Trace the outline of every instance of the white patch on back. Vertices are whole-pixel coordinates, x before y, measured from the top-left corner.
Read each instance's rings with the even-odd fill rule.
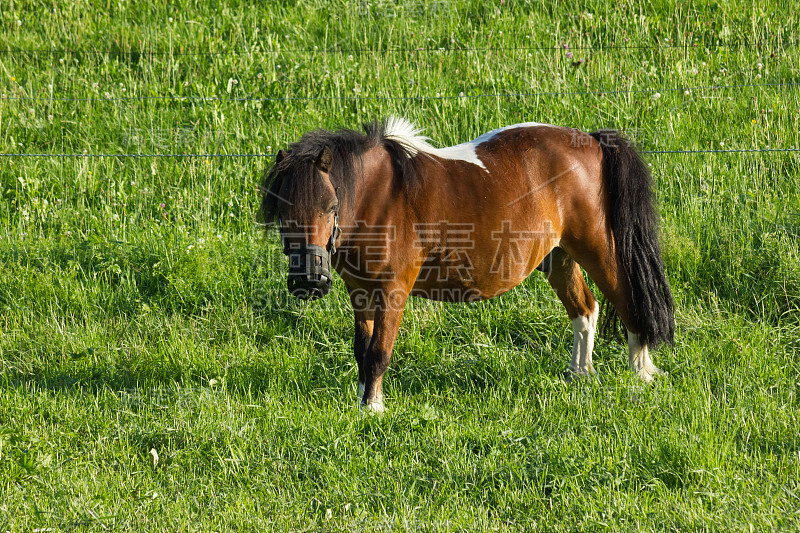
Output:
[[[485,170],[487,170],[483,163],[477,155],[476,150],[477,145],[473,141],[468,142],[453,146],[439,149],[434,149],[429,152],[431,154],[444,159],[453,160],[460,160],[474,164]]]
[[[430,145],[428,137],[420,135],[421,130],[406,119],[391,115],[387,120],[386,130],[385,134],[387,138],[393,139],[403,146],[409,155],[414,156],[420,152],[451,160],[459,160],[471,163],[487,171],[484,164],[478,156],[476,151],[477,147],[505,131],[512,129],[552,125],[534,122],[529,122],[506,126],[485,133],[473,140],[453,146],[442,148],[436,148]]]

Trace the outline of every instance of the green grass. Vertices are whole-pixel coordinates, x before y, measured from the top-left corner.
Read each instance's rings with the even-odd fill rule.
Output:
[[[657,182],[666,264],[677,302],[677,343],[656,353],[655,362],[670,374],[646,387],[628,372],[624,345],[600,340],[594,357],[603,382],[569,386],[560,379],[571,352],[572,328],[556,297],[538,274],[498,300],[460,307],[413,300],[406,314],[385,384],[388,414],[370,417],[357,410],[350,307],[340,279],[327,299],[307,306],[282,298],[285,268],[275,234],[265,238],[255,216],[260,176],[269,159],[0,158],[0,530],[339,530],[348,531],[799,530],[800,514],[800,154],[794,153],[647,155]],[[612,127],[628,131],[644,150],[721,148],[800,147],[799,88],[800,79],[797,10],[784,2],[573,2],[544,7],[532,2],[268,2],[230,3],[100,2],[63,5],[8,0],[0,11],[0,50],[0,77],[0,153],[273,153],[313,127],[350,127],[395,112],[418,122],[439,146],[462,142],[497,126],[532,120],[592,129]],[[107,99],[111,96],[217,96],[221,99]],[[571,94],[599,90],[650,90],[654,92]],[[438,95],[457,98],[387,99]]]

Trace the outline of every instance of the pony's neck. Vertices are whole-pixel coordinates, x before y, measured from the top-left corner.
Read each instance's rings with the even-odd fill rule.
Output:
[[[346,224],[350,225],[369,220],[379,220],[384,219],[390,209],[396,209],[398,204],[405,204],[405,191],[400,182],[401,178],[395,175],[395,170],[392,164],[391,157],[383,146],[379,145],[371,148],[363,154],[360,165],[355,165],[354,186],[352,190],[353,198],[340,198],[341,211],[340,218]]]

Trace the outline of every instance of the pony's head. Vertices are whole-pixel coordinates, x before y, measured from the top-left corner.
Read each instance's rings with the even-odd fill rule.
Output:
[[[265,223],[278,223],[286,253],[290,261],[288,287],[292,294],[303,299],[314,299],[325,295],[331,289],[331,255],[335,253],[339,234],[339,211],[343,216],[343,226],[355,214],[357,185],[364,183],[364,154],[373,147],[382,146],[390,158],[394,174],[397,183],[413,184],[415,179],[412,150],[396,138],[400,133],[407,135],[407,130],[414,130],[413,126],[399,119],[391,118],[381,122],[377,121],[364,125],[364,133],[348,129],[342,129],[334,132],[318,129],[307,133],[298,141],[290,145],[287,152],[280,151],[273,166],[268,170],[261,190],[264,194],[261,210]]]
[[[336,241],[339,236],[338,216],[339,210],[339,198],[330,176],[333,159],[333,153],[329,147],[323,146],[315,156],[287,153],[281,150],[277,155],[275,165],[268,171],[262,207],[265,222],[277,222],[282,240],[284,253],[289,259],[288,289],[292,295],[302,299],[316,299],[328,294],[332,285],[331,255],[336,252]]]

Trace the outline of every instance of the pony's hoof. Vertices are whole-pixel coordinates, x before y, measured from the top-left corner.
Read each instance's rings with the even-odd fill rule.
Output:
[[[385,407],[382,401],[374,401],[368,404],[361,403],[360,406],[361,410],[369,414],[381,414],[385,412]]]
[[[651,364],[636,371],[636,373],[640,379],[646,383],[652,383],[657,376],[662,376],[666,375],[666,373],[654,365]]]
[[[576,371],[571,369],[567,369],[564,373],[564,381],[568,384],[579,383],[583,383],[595,381],[600,382],[599,378],[594,371]]]

